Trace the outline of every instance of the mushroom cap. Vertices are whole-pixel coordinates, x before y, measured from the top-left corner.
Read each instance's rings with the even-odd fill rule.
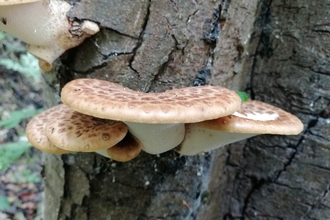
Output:
[[[190,87],[170,90],[160,93],[145,93],[134,91],[114,83],[106,81],[94,79],[84,79],[77,79],[66,84],[62,90],[61,96],[64,103],[79,112],[101,118],[142,123],[178,123],[197,122],[221,117],[232,113],[240,108],[241,101],[238,95],[234,92],[222,87],[213,86]]]
[[[21,4],[30,3],[40,1],[42,0],[0,0],[0,6],[12,5]]]
[[[77,112],[63,104],[62,104],[57,107],[58,114],[54,117],[49,118],[46,127],[46,134],[50,141],[60,148],[71,151],[92,152],[96,150],[112,147],[125,137],[128,129],[124,123],[116,121],[96,118]]]
[[[303,125],[299,119],[289,113],[274,106],[258,101],[243,102],[240,110],[230,115],[216,119],[195,123],[186,124],[186,132],[184,141],[176,149],[180,154],[187,155],[192,155],[200,153],[200,152],[212,150],[228,144],[252,137],[259,134],[271,134],[294,135],[300,133],[303,129]]]
[[[48,153],[57,154],[62,154],[71,153],[71,151],[68,151],[60,148],[56,146],[51,142],[49,140],[45,133],[46,125],[49,119],[49,118],[56,117],[60,108],[59,106],[56,106],[49,109],[48,109],[32,118],[27,125],[26,130],[26,135],[30,143],[35,147],[40,150]]]
[[[138,156],[142,149],[142,143],[130,133],[128,132],[124,139],[119,142],[115,145],[114,146],[107,149],[107,153],[109,157],[116,161],[122,162],[126,162],[133,159],[137,156]]]
[[[291,135],[296,135],[300,133],[303,129],[303,125],[301,121],[295,116],[281,109],[263,102],[252,100],[242,103],[240,110],[230,115],[211,120],[196,123],[196,125],[204,128],[229,132],[239,133],[260,134],[268,134]]]

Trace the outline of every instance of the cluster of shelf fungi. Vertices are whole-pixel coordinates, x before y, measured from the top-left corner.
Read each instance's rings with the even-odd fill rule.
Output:
[[[102,80],[85,78],[74,80],[65,85],[61,92],[62,104],[50,108],[31,119],[26,128],[26,135],[33,146],[45,152],[56,154],[62,154],[78,152],[95,152],[114,160],[123,162],[131,160],[137,156],[142,150],[151,154],[159,154],[173,149],[183,155],[195,155],[218,148],[227,144],[261,134],[298,135],[303,129],[303,125],[297,117],[277,107],[258,101],[250,100],[242,103],[239,96],[233,91],[217,86],[209,86],[191,87],[171,90],[160,93],[145,93],[134,91],[117,84]]]
[[[304,129],[301,121],[296,117],[282,110],[268,104],[256,101],[241,102],[236,93],[227,89],[215,86],[207,86],[176,89],[162,93],[143,93],[130,90],[114,83],[92,79],[78,79],[69,83],[63,88],[61,97],[64,104],[57,105],[34,117],[27,126],[26,133],[29,140],[35,147],[43,151],[56,154],[79,152],[95,152],[118,161],[128,161],[137,156],[141,150],[151,154],[159,154],[174,149],[182,155],[193,155],[220,147],[224,145],[260,134],[296,135]],[[66,17],[72,5],[64,1],[28,0],[0,0],[0,29],[9,33],[27,43],[27,50],[39,59],[39,67],[46,72],[52,69],[52,62],[68,49],[77,46],[86,38],[97,33],[100,29],[96,23],[89,21],[78,21]]]

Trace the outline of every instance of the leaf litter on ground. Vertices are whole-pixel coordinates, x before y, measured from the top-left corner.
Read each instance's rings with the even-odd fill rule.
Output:
[[[41,154],[28,143],[24,133],[25,127],[29,118],[39,112],[43,108],[42,87],[37,75],[29,75],[39,71],[35,66],[36,61],[30,61],[33,57],[26,53],[25,45],[13,38],[3,37],[3,33],[0,32],[0,41],[4,47],[0,47],[0,64],[0,220],[37,220],[41,219],[43,186],[41,173],[42,169]],[[34,63],[34,66],[29,67],[29,63]]]

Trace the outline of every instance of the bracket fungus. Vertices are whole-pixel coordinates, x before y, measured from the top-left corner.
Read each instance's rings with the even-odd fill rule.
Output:
[[[299,134],[303,129],[303,124],[297,117],[283,110],[271,105],[258,101],[249,101],[242,103],[240,110],[230,115],[197,123],[186,124],[186,135],[184,140],[176,150],[181,154],[186,155],[193,155],[210,150],[257,135],[262,134],[294,135]]]
[[[97,118],[77,112],[63,104],[59,104],[37,115],[31,119],[27,126],[26,131],[27,138],[36,148],[48,153],[58,154],[62,154],[78,152],[95,152],[113,160],[121,162],[125,162],[133,159],[141,153],[142,143],[130,133],[127,133],[127,127],[123,122]]]
[[[57,106],[58,113],[54,116],[48,119],[45,132],[47,137],[52,143],[61,148],[69,151],[84,152],[93,152],[97,150],[104,149],[114,146],[116,144],[124,138],[127,132],[127,127],[123,122],[97,118],[77,112],[63,104]]]
[[[124,123],[117,121],[94,118],[94,117],[77,112],[63,104],[60,104],[49,109],[37,115],[31,119],[26,128],[26,134],[29,141],[37,148],[45,152],[57,154],[60,154],[76,152],[93,152],[102,149],[106,149],[115,145],[123,139],[127,132],[127,127]]]
[[[59,112],[60,106],[57,106],[50,108],[39,114],[31,119],[27,125],[26,130],[26,135],[30,143],[35,147],[40,150],[48,153],[57,154],[62,154],[71,153],[71,151],[65,150],[60,148],[56,146],[51,142],[49,140],[45,132],[46,126],[49,119],[57,116]]]
[[[142,142],[144,151],[151,154],[159,154],[172,149],[179,145],[183,140],[185,133],[185,128],[184,123],[198,122],[221,117],[232,113],[236,111],[240,108],[241,102],[239,96],[234,92],[224,88],[216,86],[211,86],[191,87],[167,91],[160,93],[144,93],[132,90],[111,82],[101,80],[84,78],[86,79],[77,79],[70,82],[63,87],[61,95],[63,103],[79,112],[96,117],[122,121],[128,126],[129,132]]]
[[[297,135],[303,130],[303,125],[297,117],[277,107],[258,101],[248,101],[241,104],[239,96],[234,92],[221,87],[211,86],[191,87],[167,91],[160,93],[144,93],[132,90],[111,82],[94,79],[78,79],[70,82],[63,87],[61,95],[64,103],[51,108],[36,116],[28,123],[26,133],[29,140],[35,147],[47,152],[56,154],[76,152],[94,152],[117,161],[125,162],[134,158],[140,153],[141,149],[151,154],[159,154],[169,150],[174,149],[182,155],[193,155],[260,134]]]
[[[131,134],[128,132],[126,136],[118,143],[112,147],[107,149],[102,149],[95,152],[104,156],[120,162],[126,162],[133,159],[137,156],[138,156],[142,149],[142,143],[136,138]]]
[[[68,20],[67,15],[72,6],[67,2],[63,0],[0,0],[0,29],[14,36],[27,43],[27,50],[39,59],[39,65],[42,70],[47,71],[51,70],[53,61],[56,59],[67,50],[80,44],[85,38],[98,32],[100,27],[95,23],[91,21],[73,22]]]

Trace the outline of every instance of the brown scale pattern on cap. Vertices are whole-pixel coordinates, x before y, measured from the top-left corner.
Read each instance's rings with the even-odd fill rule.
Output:
[[[295,116],[281,109],[271,105],[258,101],[253,100],[246,102],[242,103],[241,109],[237,111],[244,115],[259,113],[260,114],[266,114],[270,115],[274,114],[278,114],[278,116],[275,120],[263,121],[254,120],[231,115],[212,120],[197,123],[198,126],[205,128],[230,132],[239,133],[262,134],[269,134],[292,135],[296,135],[300,133],[303,129],[303,125],[301,121]]]
[[[46,134],[50,141],[60,148],[72,151],[87,152],[92,152],[96,150],[105,149],[113,146],[125,137],[128,129],[126,125],[122,122],[97,118],[77,112],[63,104],[58,107],[58,115],[49,119],[46,128]]]
[[[64,86],[61,96],[64,103],[79,112],[97,117],[123,121],[146,123],[179,123],[196,122],[216,118],[230,114],[239,109],[241,101],[236,93],[225,88],[214,86],[191,87],[171,90],[161,93],[145,93],[134,91],[111,82],[94,79],[76,79]]]
[[[243,103],[242,103],[241,107],[237,112],[246,116],[250,114],[253,115],[261,114],[270,115],[278,114],[280,109],[276,107],[259,101],[251,100]]]
[[[26,130],[26,135],[30,143],[35,147],[40,150],[48,153],[59,154],[71,153],[71,151],[68,151],[55,146],[52,142],[51,143],[45,133],[46,124],[48,123],[49,118],[55,117],[58,115],[58,111],[60,108],[59,106],[55,106],[37,115],[31,119],[27,125]]]
[[[133,159],[137,156],[138,156],[142,149],[142,143],[130,133],[127,133],[127,134],[123,140],[122,140],[114,146],[106,150],[108,154],[113,160],[121,162],[126,162]]]

